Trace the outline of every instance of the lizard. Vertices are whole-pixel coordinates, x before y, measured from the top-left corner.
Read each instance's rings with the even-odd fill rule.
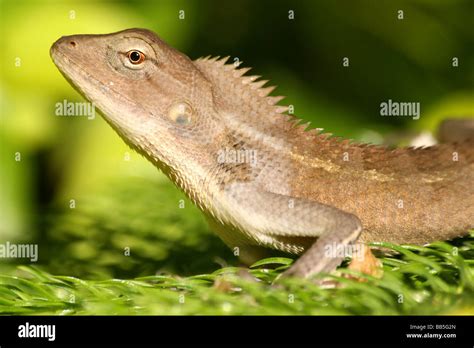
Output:
[[[100,110],[105,120],[129,146],[145,157],[159,169],[198,206],[211,227],[227,245],[238,252],[241,262],[250,264],[277,251],[301,256],[282,275],[304,278],[334,271],[342,262],[345,255],[334,251],[375,242],[426,244],[438,240],[446,240],[465,235],[474,225],[474,140],[469,137],[464,141],[419,148],[403,147],[394,149],[340,138],[318,129],[310,129],[295,116],[288,113],[288,107],[280,105],[281,96],[272,96],[273,86],[265,87],[267,81],[247,74],[249,69],[227,63],[229,57],[207,57],[194,60],[169,45],[153,32],[146,29],[129,29],[114,33],[63,36],[52,45],[50,53],[55,64],[68,81]],[[374,258],[365,246],[365,259]]]

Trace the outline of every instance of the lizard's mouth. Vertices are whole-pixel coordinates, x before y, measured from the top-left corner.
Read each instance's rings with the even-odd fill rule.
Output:
[[[77,41],[75,40],[76,36],[69,36],[62,37],[53,44],[50,50],[50,56],[60,72],[66,79],[83,97],[89,101],[99,110],[102,117],[122,138],[129,145],[139,151],[142,140],[141,141],[142,133],[151,128],[151,124],[155,118],[139,104],[130,99],[130,97],[118,91],[116,87],[102,80],[99,73],[94,73],[93,69],[87,68],[84,63],[81,63],[81,57],[76,54],[76,50],[80,49],[81,45],[80,37],[83,35],[78,35]],[[75,41],[75,46],[70,43]]]
[[[133,137],[137,133],[131,129],[130,121],[124,111],[130,108],[137,109],[141,109],[141,107],[135,103],[128,97],[100,80],[81,64],[78,61],[70,51],[72,49],[77,49],[78,44],[77,42],[73,40],[74,36],[70,37],[62,37],[53,44],[50,50],[51,57],[60,72],[79,93],[99,109],[100,113],[103,117],[117,132],[121,136],[128,139],[128,144]],[[119,100],[123,107],[118,107],[114,104]],[[146,114],[146,110],[139,110],[139,113]],[[75,46],[70,43],[75,42]]]
[[[63,74],[67,77],[73,73],[69,68],[71,64],[80,69],[82,74],[88,74],[86,70],[78,64],[78,62],[72,58],[74,53],[78,48],[78,44],[76,39],[72,36],[64,36],[59,39],[51,46],[50,51],[50,55],[52,59],[55,64]]]
[[[50,54],[54,63],[61,73],[76,90],[88,100],[95,104],[102,111],[102,114],[106,120],[116,124],[121,129],[118,117],[113,117],[115,110],[106,101],[119,101],[135,108],[139,107],[136,103],[127,96],[119,91],[111,85],[104,82],[93,74],[79,62],[80,59],[75,58],[72,50],[78,49],[78,41],[75,36],[64,36],[57,40],[52,46],[50,50]],[[146,114],[146,110],[142,110],[142,114]]]
[[[86,79],[91,83],[94,83],[100,86],[102,83],[89,74],[84,68],[68,55],[66,53],[62,52],[60,48],[56,47],[57,42],[50,48],[50,55],[54,63],[58,69],[61,73],[73,87],[77,89],[85,98],[89,100],[93,98],[82,88],[80,81],[82,79]],[[80,80],[74,76],[83,76]]]

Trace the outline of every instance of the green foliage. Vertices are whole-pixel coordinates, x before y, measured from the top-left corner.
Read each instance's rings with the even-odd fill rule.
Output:
[[[474,312],[474,235],[451,242],[437,242],[428,247],[394,245],[383,243],[377,246],[398,252],[398,255],[381,257],[385,271],[382,280],[364,276],[367,282],[359,282],[343,276],[352,273],[344,268],[330,277],[341,285],[335,288],[322,287],[310,281],[294,279],[278,281],[278,286],[271,286],[276,277],[291,264],[292,259],[277,257],[261,260],[248,269],[236,267],[238,261],[224,244],[210,232],[200,212],[177,190],[161,176],[155,173],[156,179],[130,178],[126,180],[110,181],[106,187],[76,200],[75,208],[71,209],[62,200],[48,210],[37,238],[39,245],[39,264],[32,267],[13,265],[4,269],[0,278],[0,313],[7,314],[246,314],[328,314],[405,314],[470,313]],[[125,248],[129,248],[130,254],[126,255]]]
[[[227,262],[235,259],[231,252],[209,229],[200,211],[179,191],[155,170],[153,180],[130,177],[126,180],[111,180],[105,188],[98,190],[94,196],[90,195],[77,199],[75,208],[71,209],[62,202],[57,207],[54,212],[50,212],[44,224],[40,247],[43,263],[47,264],[49,272],[99,279],[110,277],[133,277],[153,274],[157,272],[170,272],[185,275],[191,275],[201,272],[209,272],[216,268],[216,261],[223,265]]]
[[[151,314],[252,315],[335,315],[358,314],[370,315],[421,314],[474,314],[474,268],[473,257],[474,235],[457,241],[453,244],[439,242],[427,247],[401,246],[378,244],[383,247],[400,253],[398,257],[383,256],[384,276],[378,279],[340,269],[338,275],[329,276],[334,287],[322,287],[311,281],[296,279],[281,280],[273,283],[277,275],[289,266],[291,259],[279,258],[261,260],[249,270],[235,267],[220,268],[216,272],[182,278],[175,275],[155,275],[126,280],[116,279],[89,281],[69,276],[54,276],[35,267],[20,266],[17,270],[18,276],[0,276],[0,314],[99,314],[119,315],[136,314],[147,315]],[[344,277],[345,274],[358,275],[364,282]],[[266,268],[268,264],[277,264],[277,268]]]

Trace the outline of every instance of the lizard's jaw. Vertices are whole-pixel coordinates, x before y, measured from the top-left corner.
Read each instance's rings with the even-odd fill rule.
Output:
[[[54,63],[62,74],[74,88],[78,90],[84,97],[102,110],[106,119],[115,123],[112,116],[115,113],[111,105],[107,105],[107,101],[112,99],[109,94],[115,92],[103,82],[94,76],[92,71],[82,66],[80,57],[76,57],[75,52],[78,41],[75,36],[64,36],[55,42],[50,49],[50,54]]]
[[[54,43],[50,50],[50,54],[53,61],[63,75],[75,89],[101,111],[102,116],[117,132],[128,144],[138,148],[141,144],[141,139],[149,134],[150,130],[157,127],[157,123],[156,118],[150,117],[148,112],[140,105],[116,89],[113,82],[108,82],[98,74],[99,68],[94,71],[94,66],[87,68],[82,63],[82,58],[76,55],[77,46],[81,44],[81,39],[90,37],[88,35],[79,35],[75,36],[66,36],[61,38]],[[98,55],[102,54],[98,51]]]

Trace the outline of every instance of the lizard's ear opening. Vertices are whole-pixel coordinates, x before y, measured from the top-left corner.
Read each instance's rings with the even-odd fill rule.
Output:
[[[188,103],[184,102],[174,103],[168,110],[168,118],[178,125],[187,125],[191,124],[193,120],[194,112],[192,108]]]

